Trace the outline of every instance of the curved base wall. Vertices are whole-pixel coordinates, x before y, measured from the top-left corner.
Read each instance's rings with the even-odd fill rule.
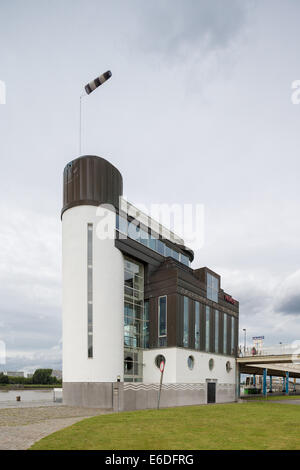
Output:
[[[96,207],[82,205],[65,210],[62,218],[63,298],[63,381],[69,390],[67,383],[113,383],[123,379],[124,367],[123,363],[124,307],[124,262],[122,253],[116,248],[114,238],[100,239],[99,234],[99,224],[102,220]],[[88,263],[88,232],[88,227],[92,223],[92,281],[89,279],[92,290],[92,340],[93,354],[90,358],[88,352]],[[115,214],[111,211],[112,219],[115,225]],[[64,401],[69,402],[67,391]]]

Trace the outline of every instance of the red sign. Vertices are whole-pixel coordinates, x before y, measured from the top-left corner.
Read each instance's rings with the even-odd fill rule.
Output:
[[[230,303],[234,305],[236,304],[236,301],[229,295],[225,294],[224,297],[225,300]]]

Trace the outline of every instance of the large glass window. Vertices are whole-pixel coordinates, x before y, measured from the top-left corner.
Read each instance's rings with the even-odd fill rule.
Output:
[[[124,381],[128,381],[141,382],[143,377],[142,370],[142,355],[141,348],[149,348],[149,302],[144,302],[144,269],[143,264],[126,257],[124,260]]]
[[[207,298],[213,301],[218,302],[219,285],[219,281],[217,277],[214,276],[209,273],[207,273]]]
[[[227,354],[227,315],[228,314],[224,313],[224,322],[223,339],[223,353],[226,354]]]
[[[124,260],[124,337],[124,342],[125,346],[136,348],[142,348],[144,344],[143,336],[144,328],[143,321],[144,323],[144,269],[142,264],[126,258]]]
[[[144,303],[144,314],[143,333],[143,343],[144,341],[143,348],[145,349],[149,348],[149,339],[150,335],[149,320],[149,300],[146,300]]]
[[[205,323],[206,327],[205,332],[205,349],[208,353],[210,350],[210,307],[208,306],[207,305],[205,311],[206,315],[206,319]]]
[[[93,358],[93,224],[88,224],[87,227],[87,299],[88,303],[87,307],[88,317],[88,358]]]
[[[219,351],[219,311],[217,310],[215,310],[215,352],[218,353]]]
[[[200,349],[200,306],[199,302],[195,301],[195,349]]]
[[[188,297],[184,297],[184,302],[183,321],[183,345],[184,347],[188,347],[189,345],[189,299]]]
[[[158,334],[159,338],[168,336],[167,335],[167,296],[163,296],[158,298]]]
[[[234,354],[235,352],[235,319],[232,315],[231,320],[231,354]]]

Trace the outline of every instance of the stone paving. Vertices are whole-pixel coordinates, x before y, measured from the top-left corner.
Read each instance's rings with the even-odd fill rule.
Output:
[[[22,450],[27,449],[36,441],[56,431],[73,424],[85,418],[101,414],[110,413],[106,410],[87,408],[82,408],[60,405],[58,406],[26,407],[18,408],[4,408],[0,409],[0,450]]]
[[[289,399],[285,400],[273,400],[272,403],[289,404],[296,405],[300,405],[300,400],[296,399],[292,400],[288,400]]]

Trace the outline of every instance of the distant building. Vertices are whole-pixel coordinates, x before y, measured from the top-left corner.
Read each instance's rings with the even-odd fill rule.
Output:
[[[24,372],[22,371],[8,371],[3,373],[5,374],[3,375],[6,375],[12,377],[24,377]]]

